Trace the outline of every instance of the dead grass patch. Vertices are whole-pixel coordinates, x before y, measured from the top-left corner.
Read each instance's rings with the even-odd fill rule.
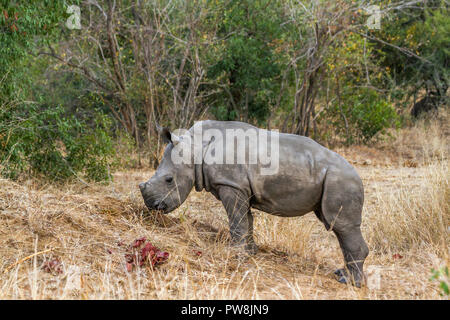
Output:
[[[343,264],[341,252],[334,234],[327,232],[313,214],[297,218],[279,218],[255,211],[255,238],[261,250],[259,254],[248,259],[236,259],[236,252],[230,249],[226,214],[220,203],[210,194],[193,192],[181,207],[169,215],[148,215],[137,187],[138,183],[150,177],[151,172],[135,170],[116,173],[113,182],[108,185],[93,184],[88,187],[74,183],[62,186],[42,185],[35,181],[14,182],[0,178],[0,299],[441,299],[437,284],[430,281],[430,270],[448,263],[449,228],[448,139],[440,133],[418,126],[403,134],[419,137],[416,141],[425,156],[408,166],[400,157],[386,160],[382,150],[363,147],[342,152],[355,163],[365,185],[365,204],[363,216],[363,232],[371,251],[365,266],[381,269],[381,287],[357,289],[337,283],[331,273]],[[124,256],[127,244],[140,237],[145,237],[160,249],[170,253],[169,261],[155,268],[140,268],[130,273],[126,271]],[[61,262],[62,273],[46,271],[45,264],[55,259]],[[355,154],[364,155],[370,163],[354,157]],[[35,253],[40,253],[25,261],[19,261]],[[397,142],[410,140],[398,137]],[[430,140],[429,135],[439,138]]]

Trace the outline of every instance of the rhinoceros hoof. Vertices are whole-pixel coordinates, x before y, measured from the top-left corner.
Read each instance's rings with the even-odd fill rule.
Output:
[[[346,269],[339,269],[334,272],[334,273],[337,277],[337,281],[344,284],[350,284],[358,288],[361,288],[361,280],[357,279],[355,279],[350,275],[349,274]]]
[[[257,245],[255,244],[251,244],[247,245],[245,249],[248,254],[250,255],[254,255],[258,253],[259,249]]]
[[[238,257],[240,258],[237,260],[245,260],[249,258],[251,256],[255,255],[259,250],[258,246],[255,244],[234,244],[230,246],[232,247],[231,248],[235,253],[237,258]]]
[[[361,288],[361,281],[353,281],[347,277],[343,276],[338,279],[338,282],[345,284],[350,284],[358,288]]]
[[[334,273],[338,278],[338,279],[342,277],[347,277],[348,275],[348,273],[346,269],[342,268],[340,269],[338,269],[334,271]]]

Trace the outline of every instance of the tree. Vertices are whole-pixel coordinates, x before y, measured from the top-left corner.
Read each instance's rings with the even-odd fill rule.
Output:
[[[82,29],[72,31],[66,35],[65,41],[60,43],[58,47],[49,46],[40,53],[50,56],[66,66],[66,71],[80,74],[92,84],[89,89],[101,99],[114,117],[135,140],[137,146],[141,147],[141,132],[146,132],[147,144],[154,153],[156,159],[159,152],[155,147],[157,139],[155,128],[157,122],[171,123],[176,126],[188,126],[207,109],[199,93],[201,83],[205,75],[204,59],[200,57],[203,48],[208,45],[208,32],[214,32],[214,24],[201,23],[208,18],[209,10],[204,1],[156,1],[152,2],[134,1],[99,1],[91,0],[82,3],[81,9],[82,15],[81,19]]]
[[[28,93],[24,82],[28,82],[27,70],[23,67],[25,61],[29,54],[36,50],[39,46],[46,42],[56,41],[60,34],[60,24],[64,22],[67,15],[65,12],[65,7],[61,1],[53,1],[47,0],[39,1],[35,0],[23,2],[24,1],[18,1],[0,0],[0,44],[0,105],[12,103],[26,97]]]
[[[276,95],[280,91],[282,55],[277,50],[277,45],[282,39],[284,30],[281,26],[283,22],[283,8],[280,2],[265,0],[247,1],[224,1],[223,10],[217,35],[221,39],[212,55],[214,62],[208,70],[208,77],[215,80],[221,91],[212,97],[216,100],[211,111],[218,119],[227,120],[255,121],[261,123],[265,122],[270,113],[270,105],[275,104]]]
[[[387,15],[385,25],[379,33],[379,38],[390,45],[379,42],[378,44],[383,65],[388,72],[394,98],[406,107],[410,105],[412,96],[414,105],[420,96],[425,100],[435,100],[440,104],[448,104],[448,97],[447,93],[450,83],[449,71],[450,55],[450,20],[448,16],[449,7],[445,1],[434,0],[432,1],[423,1],[415,7],[392,11],[395,15]]]

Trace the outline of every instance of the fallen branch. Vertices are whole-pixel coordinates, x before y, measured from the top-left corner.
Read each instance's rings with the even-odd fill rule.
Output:
[[[3,274],[5,274],[9,271],[14,267],[24,262],[25,261],[30,259],[38,255],[49,252],[55,249],[51,248],[46,250],[45,250],[38,252],[37,252],[22,259],[14,263],[8,267],[3,271]]]

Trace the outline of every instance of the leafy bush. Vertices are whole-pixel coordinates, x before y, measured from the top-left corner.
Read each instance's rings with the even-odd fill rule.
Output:
[[[398,119],[397,115],[393,107],[383,100],[379,100],[369,104],[357,103],[351,109],[350,116],[351,122],[355,123],[357,133],[357,137],[361,139],[364,143],[368,143],[377,133],[385,133],[385,129],[397,123]]]
[[[3,108],[0,112],[0,167],[2,176],[15,179],[25,172],[35,175],[44,176],[50,180],[65,180],[75,176],[83,176],[90,180],[99,181],[110,178],[109,169],[113,162],[114,147],[112,139],[109,135],[111,124],[111,120],[106,116],[96,112],[91,119],[65,115],[62,107],[53,108],[35,105],[27,105],[25,106]]]
[[[368,143],[377,135],[385,133],[387,128],[399,126],[399,117],[394,108],[385,100],[376,93],[369,90],[364,90],[359,92],[347,95],[342,97],[342,105],[335,104],[326,115],[333,119],[332,123],[335,128],[337,134],[344,136],[347,144],[358,143]]]

